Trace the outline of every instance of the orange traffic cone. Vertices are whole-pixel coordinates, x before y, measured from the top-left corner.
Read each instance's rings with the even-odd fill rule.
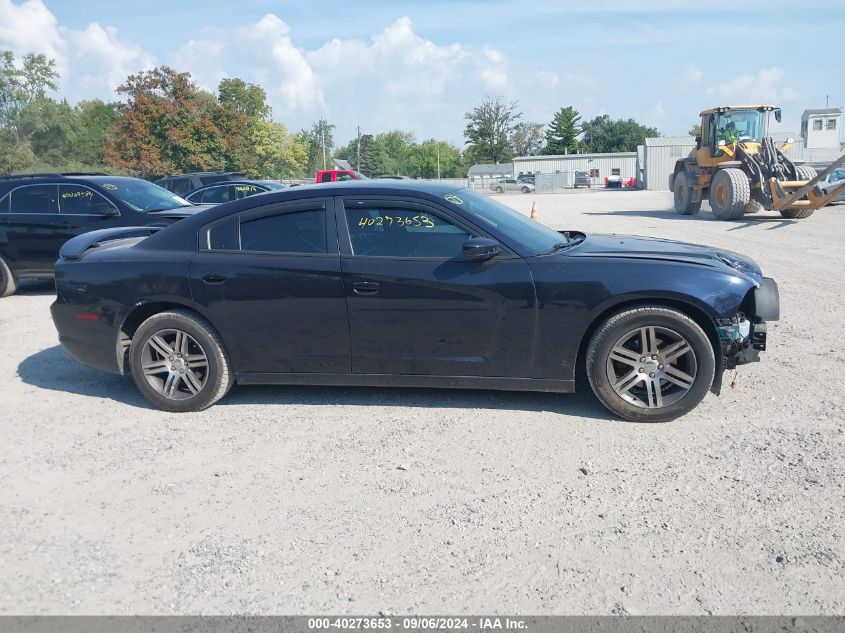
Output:
[[[536,201],[537,200],[533,201],[531,210],[530,215],[530,219],[534,221],[539,221],[538,210]]]

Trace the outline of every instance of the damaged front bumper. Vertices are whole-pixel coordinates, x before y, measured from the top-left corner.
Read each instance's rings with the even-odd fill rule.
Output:
[[[778,286],[773,279],[764,277],[760,286],[754,289],[750,304],[742,306],[749,310],[748,314],[741,312],[730,318],[715,319],[722,350],[722,369],[733,369],[739,365],[760,361],[760,352],[765,351],[767,342],[767,321],[779,321],[779,297]],[[721,374],[714,383],[714,390],[718,395],[721,385]]]

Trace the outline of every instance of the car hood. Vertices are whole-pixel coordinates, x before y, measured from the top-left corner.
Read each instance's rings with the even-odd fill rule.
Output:
[[[148,212],[147,216],[159,218],[166,218],[181,219],[195,215],[195,214],[215,206],[210,204],[204,204],[200,205],[194,205],[182,207],[178,207],[166,210]]]
[[[562,253],[577,257],[596,257],[630,259],[645,259],[703,265],[719,268],[728,268],[751,278],[759,284],[762,279],[762,271],[755,261],[743,255],[728,250],[702,245],[657,238],[610,234],[589,235],[576,247]]]

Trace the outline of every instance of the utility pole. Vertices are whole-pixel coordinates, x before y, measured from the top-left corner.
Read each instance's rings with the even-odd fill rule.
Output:
[[[360,165],[361,157],[361,133],[360,126],[357,126],[357,160],[356,171],[361,172],[361,163]]]
[[[437,175],[438,181],[441,177],[440,160],[440,144],[438,141],[436,146],[437,160]]]
[[[325,145],[325,130],[321,125],[321,141],[323,161],[323,167],[325,171],[327,168],[326,150]]]

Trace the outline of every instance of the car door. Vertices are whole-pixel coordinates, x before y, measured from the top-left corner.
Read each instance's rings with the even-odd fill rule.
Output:
[[[528,266],[520,257],[506,249],[497,257],[483,262],[466,262],[462,256],[462,244],[471,237],[490,237],[444,207],[416,199],[385,197],[344,197],[338,215],[342,264],[349,316],[352,371],[357,374],[392,374],[454,376],[529,377],[533,350],[535,303],[534,286]]]
[[[115,205],[90,187],[79,184],[58,184],[59,214],[56,218],[56,236],[60,246],[65,242],[75,236],[89,231],[106,228],[110,228],[122,225],[122,218]]]
[[[17,187],[8,194],[9,212],[6,221],[7,225],[8,255],[19,273],[51,273],[62,242],[56,233],[58,212],[56,184],[32,184]]]
[[[265,205],[217,221],[202,230],[199,237],[200,248],[191,265],[191,285],[193,298],[222,334],[235,368],[239,373],[260,374],[283,373],[350,373],[349,338],[344,287],[341,275],[336,233],[330,198],[313,198],[308,200]]]

